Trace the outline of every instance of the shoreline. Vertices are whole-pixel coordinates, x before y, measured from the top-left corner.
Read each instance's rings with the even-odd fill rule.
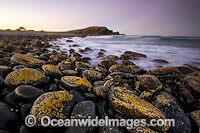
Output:
[[[199,127],[200,105],[200,69],[194,66],[166,67],[162,67],[154,68],[148,71],[141,68],[128,60],[130,58],[141,57],[145,58],[145,55],[132,51],[126,52],[120,62],[116,62],[116,56],[110,56],[103,60],[98,62],[97,66],[90,64],[87,59],[82,57],[79,53],[71,49],[65,52],[58,53],[55,51],[48,51],[48,48],[53,46],[49,44],[49,40],[57,39],[58,36],[0,36],[0,83],[1,87],[0,94],[0,117],[3,118],[0,123],[0,127],[3,131],[18,132],[23,131],[44,132],[53,131],[57,132],[94,131],[111,131],[136,132],[140,131],[163,132],[167,130],[170,132],[197,132]],[[137,118],[141,119],[144,118],[148,120],[153,119],[175,119],[176,122],[181,124],[174,127],[169,127],[166,125],[163,127],[134,127],[130,129],[123,127],[81,127],[77,128],[73,127],[65,128],[42,128],[39,121],[43,115],[47,115],[51,118],[61,119],[68,118],[86,118],[83,116],[97,116],[101,118],[107,116],[110,118]],[[26,126],[24,121],[25,117],[30,114],[35,116],[37,121],[36,127],[31,128]]]

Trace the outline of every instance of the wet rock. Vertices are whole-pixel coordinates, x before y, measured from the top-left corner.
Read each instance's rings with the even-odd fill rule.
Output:
[[[96,87],[103,86],[105,82],[106,81],[97,81],[93,82],[93,87],[95,88]]]
[[[73,94],[71,94],[67,91],[55,91],[53,92],[48,92],[44,94],[37,98],[37,99],[34,103],[31,109],[30,114],[35,116],[35,117],[37,121],[37,126],[41,126],[39,121],[40,121],[43,116],[49,116],[51,120],[52,119],[65,119],[69,118],[69,113],[71,112],[72,108],[75,103],[75,100]]]
[[[64,76],[78,76],[78,72],[74,70],[66,70],[62,71],[62,72]]]
[[[95,87],[93,90],[94,94],[99,97],[107,98],[108,94],[108,88],[107,88],[103,86],[97,86],[99,87]]]
[[[166,119],[164,113],[154,106],[148,102],[142,99],[141,99],[132,92],[120,87],[115,87],[111,89],[109,93],[109,100],[111,104],[115,110],[121,113],[132,117],[133,118],[142,118],[147,119],[147,121],[151,119]],[[169,127],[167,126],[169,125],[167,125],[160,127],[155,127],[161,131],[167,131]]]
[[[111,60],[115,61],[118,60],[118,56],[113,55],[109,55],[106,57],[110,60]]]
[[[128,133],[158,133],[158,132],[151,129],[147,127],[139,126],[135,127],[131,128],[133,129],[128,129]]]
[[[147,58],[147,56],[141,53],[139,53],[131,51],[126,51],[123,53],[123,57],[124,56],[128,59],[135,59],[136,57],[140,57]]]
[[[73,94],[73,95],[77,102],[78,103],[84,100],[85,100],[85,96],[84,98],[80,92],[75,90],[71,90],[70,93]]]
[[[96,95],[95,95],[92,93],[83,93],[84,97],[86,97],[88,99],[93,99],[93,100],[97,98]]]
[[[190,118],[194,121],[198,128],[200,129],[200,110],[195,110],[197,111],[194,111],[189,114]]]
[[[191,131],[191,125],[189,119],[182,109],[178,104],[173,96],[166,92],[162,92],[155,96],[155,101],[154,99],[153,104],[161,110],[166,114],[167,119],[173,119],[175,120],[175,124],[174,128],[172,125],[169,129],[169,132],[175,132],[186,133],[190,133]]]
[[[125,133],[125,132],[122,128],[118,127],[99,127],[98,132],[99,133]]]
[[[56,84],[52,84],[49,89],[49,91],[57,91],[58,89],[57,85]]]
[[[18,53],[17,53],[11,57],[10,60],[13,62],[17,64],[22,65],[29,67],[41,67],[44,63],[45,65],[45,61],[41,60],[40,60],[32,56]]]
[[[13,71],[17,71],[15,70],[26,68],[24,65],[18,65],[14,67],[13,66]]]
[[[116,62],[108,60],[103,60],[98,62],[98,66],[105,68],[108,68],[113,65],[117,63]]]
[[[102,52],[98,52],[96,59],[97,58],[104,57],[106,55]]]
[[[0,58],[0,65],[12,66],[11,65],[13,64],[11,62],[6,59],[2,58]]]
[[[103,78],[103,74],[97,71],[93,70],[85,70],[85,72],[84,70],[82,74],[83,78],[86,78],[87,80],[94,81],[101,80]]]
[[[59,69],[54,65],[50,64],[46,64],[42,66],[42,68],[45,74],[50,77],[54,77],[59,78],[63,76],[63,75]]]
[[[181,96],[177,98],[183,98],[184,102],[183,100],[184,104],[184,105],[188,105],[183,107],[186,107],[186,110],[191,109],[193,108],[188,108],[188,106],[192,106],[195,104],[192,104],[196,102],[196,101],[192,94],[191,90],[185,89],[187,88],[182,88],[180,92],[179,91],[179,96]]]
[[[7,95],[10,91],[9,92],[8,88],[1,88],[0,91],[0,98],[2,98]]]
[[[112,78],[119,77],[125,79],[135,78],[136,76],[130,73],[118,72],[114,72],[110,74],[106,77],[108,78],[111,77]]]
[[[67,40],[65,41],[67,42],[72,42],[74,41],[69,39]]]
[[[25,69],[20,69],[12,72],[8,74],[5,80],[5,84],[8,86],[12,86],[27,85],[31,85],[36,86],[40,84],[45,83],[48,81],[48,78],[41,72],[35,69],[27,68],[23,68]]]
[[[1,117],[0,125],[0,129],[9,129],[16,128],[16,127],[18,123],[17,121],[18,121],[17,113],[13,111],[11,110],[13,110],[8,104],[1,102],[0,103],[0,119]]]
[[[78,68],[94,68],[94,66],[89,63],[78,61],[75,63],[75,67]]]
[[[4,80],[3,77],[0,76],[0,86],[4,84]]]
[[[141,84],[141,86],[147,90],[152,90],[150,91],[157,90],[155,91],[160,90],[162,89],[162,84],[157,77],[153,76],[154,75],[150,75],[144,74],[146,75],[138,75],[137,78]]]
[[[81,55],[79,53],[73,52],[74,53],[70,54],[70,57],[71,61],[80,61],[81,59]]]
[[[63,61],[58,64],[58,66],[61,71],[68,70],[68,69],[73,70],[74,68],[74,62],[66,60],[67,61]]]
[[[180,76],[180,71],[174,67],[173,67],[167,66],[169,67],[164,67],[154,68],[149,70],[150,73],[155,75],[156,77],[161,78],[172,79],[176,78]]]
[[[198,73],[194,73],[190,75],[187,75],[184,79],[184,81],[187,87],[193,91],[198,93],[199,95],[200,93],[200,72],[196,72]]]
[[[168,64],[169,62],[167,60],[161,59],[153,59],[155,60],[151,60],[154,62],[164,64]]]
[[[14,91],[9,92],[4,98],[3,101],[4,101],[10,105],[14,107],[18,107],[19,105],[19,100],[18,102],[17,96],[16,96]]]
[[[57,63],[67,59],[67,56],[66,55],[58,54],[54,55],[54,54],[50,56],[50,58],[53,62]]]
[[[74,119],[88,119],[86,118],[90,117],[90,119],[94,119],[96,115],[96,113],[95,104],[91,101],[86,100],[88,101],[83,101],[75,105],[71,114],[71,117],[69,118]],[[84,133],[88,133],[89,128],[92,128],[90,127],[81,127],[77,126],[79,127],[69,127],[66,132],[67,133],[77,133],[75,132],[79,133],[77,132]]]
[[[11,67],[5,66],[0,65],[0,76],[4,76],[3,77],[7,75],[11,70]]]
[[[121,64],[115,64],[117,65],[112,65],[109,69],[109,70],[111,73],[116,72],[121,72],[135,74],[143,73],[147,72],[143,69],[137,66],[133,65],[126,66]]]
[[[87,91],[91,91],[92,85],[88,80],[80,77],[74,76],[65,76],[61,78],[61,84],[70,89],[73,89],[82,91],[87,92]]]
[[[22,105],[20,111],[21,109],[21,113],[24,120],[25,120],[26,116],[28,116],[33,104],[31,103],[27,104],[24,104]]]
[[[191,68],[186,66],[180,66],[178,67],[174,67],[177,69],[183,74],[188,74],[196,71]]]
[[[29,101],[33,101],[42,94],[44,93],[44,91],[34,87],[27,85],[22,85],[18,87],[15,89],[15,94],[19,100],[26,101],[24,102]]]

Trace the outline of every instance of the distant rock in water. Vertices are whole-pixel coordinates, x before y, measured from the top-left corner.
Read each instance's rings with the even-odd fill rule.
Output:
[[[83,29],[72,30],[67,32],[68,33],[79,35],[87,36],[90,35],[94,36],[103,35],[120,35],[120,33],[118,32],[113,32],[113,31],[108,29],[107,27],[102,27],[104,26],[100,27],[102,26],[90,26],[92,27],[88,27]]]

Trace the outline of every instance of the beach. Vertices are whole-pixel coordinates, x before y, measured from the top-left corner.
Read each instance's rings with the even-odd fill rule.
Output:
[[[200,43],[200,38],[196,37],[158,36],[133,36],[123,35],[103,27],[94,27],[90,29],[74,30],[65,33],[11,32],[0,32],[0,119],[0,128],[2,132],[40,132],[91,133],[96,132],[100,133],[117,132],[122,133],[126,132],[130,133],[145,132],[181,132],[190,133],[197,132],[200,125]],[[125,126],[119,127],[94,126],[78,127],[53,127],[51,126],[44,128],[40,122],[43,116],[48,116],[52,119],[86,119],[89,115],[93,120],[96,116],[104,119],[106,115],[110,119],[144,119],[148,122],[153,119],[158,120],[172,119],[175,120],[175,126],[170,126],[168,122],[161,126],[144,125],[134,126],[129,129]],[[34,127],[27,126],[26,117],[29,115],[33,116],[36,119]]]

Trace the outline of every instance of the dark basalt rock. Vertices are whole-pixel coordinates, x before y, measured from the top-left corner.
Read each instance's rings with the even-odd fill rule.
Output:
[[[153,104],[161,110],[166,114],[166,118],[169,119],[174,119],[175,121],[175,126],[173,127],[171,126],[168,131],[169,132],[189,133],[191,132],[191,126],[190,121],[186,114],[185,114],[183,110],[178,104],[175,98],[170,94],[166,92],[161,92],[155,96],[155,101],[154,99]]]
[[[96,115],[96,113],[95,104],[91,101],[86,100],[88,101],[83,101],[75,105],[72,111],[70,118],[73,119],[87,119],[89,117],[92,119],[94,119]],[[77,133],[79,132],[84,133],[88,133],[89,128],[92,128],[90,127],[69,127],[66,131],[66,133]]]
[[[24,102],[31,101],[33,101],[38,97],[44,93],[44,91],[34,87],[27,85],[22,85],[18,87],[15,89],[15,95],[18,97],[16,98]]]
[[[11,108],[8,104],[1,102],[0,103],[0,119],[1,117],[0,125],[0,129],[6,129],[4,130],[8,129],[9,130],[17,127],[18,123],[17,120],[18,122],[18,117],[16,112],[12,111],[13,110],[12,107]]]

